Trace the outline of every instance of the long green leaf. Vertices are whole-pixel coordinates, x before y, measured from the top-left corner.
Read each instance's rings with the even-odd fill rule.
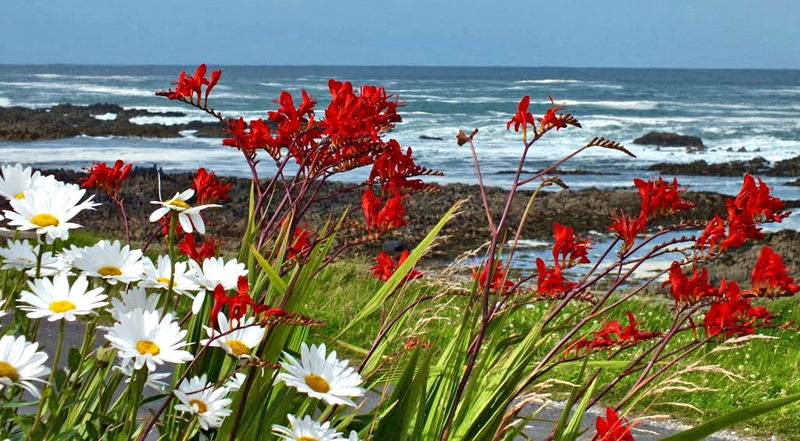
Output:
[[[772,400],[737,410],[715,418],[707,422],[689,429],[662,439],[662,441],[684,441],[701,440],[724,428],[737,424],[743,421],[777,409],[800,400],[800,393],[796,393],[785,397]]]
[[[378,310],[386,298],[398,287],[405,277],[417,263],[424,253],[430,246],[441,230],[444,226],[456,213],[461,204],[460,201],[452,206],[448,211],[421,242],[417,246],[409,256],[403,263],[361,310],[339,333],[336,337],[337,340],[353,326],[374,312]]]

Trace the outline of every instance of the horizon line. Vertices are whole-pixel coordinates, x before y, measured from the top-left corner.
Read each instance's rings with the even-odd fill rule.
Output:
[[[651,70],[686,70],[709,71],[739,71],[743,70],[760,71],[799,71],[800,67],[674,67],[658,66],[654,67],[628,66],[568,66],[546,65],[532,66],[510,65],[442,65],[408,64],[244,64],[204,63],[210,66],[239,67],[310,67],[355,68],[472,68],[485,69],[498,68],[521,69],[595,69],[599,70],[610,69]],[[71,63],[56,62],[52,63],[0,63],[0,67],[39,67],[62,66],[99,67],[178,67],[186,65],[198,65],[194,63],[144,63],[140,64],[132,63]]]

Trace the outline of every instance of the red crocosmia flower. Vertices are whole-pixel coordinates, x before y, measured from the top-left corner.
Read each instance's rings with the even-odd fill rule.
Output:
[[[571,282],[563,277],[560,266],[557,264],[552,268],[547,268],[544,261],[540,258],[537,258],[536,263],[538,274],[537,289],[540,294],[558,295],[574,288],[578,284],[575,282]]]
[[[505,293],[509,291],[515,284],[513,281],[507,280],[505,272],[501,263],[496,261],[495,270],[492,275],[491,286],[491,291]],[[478,279],[478,289],[480,293],[483,290],[487,280],[489,270],[488,266],[485,266],[479,275],[473,268],[473,279]]]
[[[181,73],[178,81],[172,83],[177,86],[175,91],[171,90],[156,93],[160,96],[165,96],[172,100],[181,98],[185,98],[192,102],[197,98],[196,104],[199,106],[203,97],[202,87],[206,85],[205,98],[205,104],[207,105],[208,96],[210,92],[220,79],[221,73],[219,70],[212,72],[210,80],[205,77],[208,67],[204,64],[200,64],[192,77],[183,72]]]
[[[228,192],[232,186],[232,183],[226,183],[222,180],[218,180],[214,172],[207,172],[205,168],[199,168],[193,182],[192,188],[196,190],[198,205],[212,204],[219,201],[226,201],[229,199]]]
[[[744,297],[735,281],[728,283],[723,279],[719,291],[723,293],[723,300],[712,303],[710,309],[705,315],[703,323],[707,335],[712,336],[724,332],[726,337],[748,335],[753,333],[756,326],[769,324],[774,317],[765,307],[751,307],[749,299]]]
[[[625,249],[631,248],[634,243],[636,236],[642,231],[643,223],[640,218],[633,219],[621,210],[612,213],[611,217],[614,222],[608,227],[608,231],[613,231],[619,238],[623,240]]]
[[[224,288],[222,284],[218,284],[215,288],[214,293],[214,303],[211,310],[210,315],[210,323],[212,324],[212,328],[214,328],[215,321],[217,320],[219,312],[221,312],[225,305],[229,305],[233,299],[233,298],[227,295]]]
[[[117,160],[112,168],[108,167],[106,163],[93,163],[90,169],[83,168],[91,174],[87,177],[81,178],[80,180],[82,188],[98,188],[117,201],[121,183],[129,176],[132,166],[129,164],[125,166],[123,160]]]
[[[527,141],[527,125],[529,124],[533,127],[534,131],[536,130],[534,118],[532,114],[528,110],[530,102],[530,98],[527,94],[521,100],[518,106],[518,112],[507,123],[507,130],[510,130],[511,125],[514,124],[514,128],[515,132],[519,132],[520,127],[522,127],[524,137]]]
[[[409,251],[405,250],[399,257],[396,265],[392,258],[383,251],[375,258],[376,265],[371,268],[373,278],[377,278],[382,281],[388,280],[395,272],[397,268],[401,266],[410,255]],[[407,282],[407,281],[423,277],[422,273],[412,268],[403,279],[403,283]]]
[[[557,131],[561,128],[566,128],[567,125],[565,121],[564,121],[556,115],[556,112],[563,110],[567,107],[563,106],[556,106],[553,99],[551,95],[548,95],[551,102],[552,107],[548,109],[544,117],[539,119],[541,132],[551,126],[556,128]]]
[[[800,286],[794,283],[794,279],[789,275],[782,258],[777,254],[768,245],[762,249],[752,272],[752,291],[757,294],[772,295],[790,295],[800,291]]]
[[[218,244],[215,243],[213,237],[206,235],[202,244],[196,243],[195,240],[194,234],[186,234],[182,241],[178,242],[177,246],[179,251],[180,252],[196,262],[201,263],[208,258],[217,257],[218,253]]]
[[[604,328],[594,334],[593,339],[588,345],[589,348],[607,348],[615,345],[621,343],[623,332],[619,321],[615,320],[605,324]]]
[[[683,273],[681,265],[674,261],[669,272],[669,280],[663,283],[662,287],[670,286],[670,292],[674,299],[676,306],[686,304],[693,304],[707,297],[719,297],[719,291],[710,284],[708,280],[708,273],[705,267],[699,273],[693,264],[693,274],[690,279]]]
[[[636,328],[636,323],[635,319],[633,315],[630,311],[626,311],[629,322],[629,325],[627,325],[621,335],[621,339],[624,341],[630,341],[634,343],[654,338],[662,334],[659,332],[650,332],[642,331]]]
[[[635,441],[630,431],[630,424],[626,418],[619,418],[615,410],[610,407],[606,409],[606,420],[598,416],[596,421],[597,439],[599,441]]]
[[[309,240],[311,233],[306,225],[302,225],[294,230],[290,246],[287,247],[287,254],[290,260],[299,255],[301,255],[311,248]]]
[[[331,79],[329,83],[331,102],[325,112],[325,118],[321,123],[325,134],[329,136],[334,146],[342,146],[346,144],[352,144],[361,145],[379,141],[379,133],[391,129],[401,118],[396,111],[399,104],[396,99],[392,101],[392,95],[387,93],[384,88],[367,85],[361,87],[359,95],[354,90],[353,85],[349,82],[341,82]]]
[[[406,210],[402,202],[405,198],[395,185],[390,188],[391,194],[383,204],[376,196],[371,188],[366,189],[362,197],[362,207],[364,214],[367,228],[371,230],[383,231],[389,228],[397,228],[406,224],[405,216]]]
[[[362,197],[362,207],[365,218],[365,223],[369,229],[370,228],[377,225],[378,214],[381,207],[381,202],[375,195],[371,187],[368,187],[365,191]]]
[[[554,224],[554,233],[555,241],[553,249],[553,253],[554,261],[560,264],[561,267],[566,268],[579,264],[590,263],[588,258],[589,238],[582,241],[576,241],[573,228],[560,225],[556,221]]]
[[[635,178],[634,183],[638,190],[642,198],[641,205],[641,217],[645,223],[652,215],[668,215],[677,212],[693,208],[695,204],[680,197],[687,190],[680,187],[676,178],[670,183],[665,183],[663,178],[659,177],[658,180],[650,181],[645,181]]]
[[[785,205],[779,198],[775,197],[770,194],[770,187],[759,178],[757,185],[754,178],[747,173],[744,178],[743,186],[735,200],[728,201],[728,205],[734,205],[737,211],[743,211],[749,213],[755,222],[780,222],[785,218],[789,216],[791,212],[784,212]]]
[[[233,296],[229,303],[230,311],[230,318],[238,320],[246,314],[248,308],[254,308],[254,303],[249,294],[249,284],[247,280],[244,276],[239,276],[237,284],[238,293]]]

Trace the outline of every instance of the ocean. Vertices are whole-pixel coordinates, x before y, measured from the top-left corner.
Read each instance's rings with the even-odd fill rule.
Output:
[[[530,94],[533,115],[543,114],[549,104],[548,93],[581,121],[583,128],[553,132],[535,146],[524,169],[535,171],[579,147],[596,135],[620,141],[637,155],[636,159],[603,149],[589,150],[561,168],[603,173],[562,176],[572,188],[630,187],[633,177],[649,178],[656,174],[646,169],[656,162],[688,162],[700,159],[713,163],[763,156],[771,162],[800,155],[800,70],[720,70],[435,67],[317,67],[212,66],[223,70],[222,79],[212,95],[213,107],[232,117],[259,118],[277,106],[272,102],[283,89],[298,95],[301,88],[318,98],[322,109],[328,100],[327,82],[328,78],[385,86],[389,92],[399,94],[403,121],[389,136],[412,148],[419,163],[447,173],[436,182],[476,182],[471,156],[466,147],[458,147],[453,139],[458,130],[480,129],[476,143],[486,182],[490,185],[507,186],[521,150],[521,134],[507,131],[505,123],[512,116],[521,97]],[[184,111],[185,117],[140,117],[135,122],[172,124],[209,117],[182,105],[154,95],[154,91],[169,87],[183,69],[193,73],[194,66],[96,66],[46,65],[38,66],[0,66],[0,106],[48,107],[60,103],[87,104],[102,102],[157,111]],[[218,140],[196,138],[189,132],[176,139],[145,139],[114,137],[88,137],[30,142],[0,142],[3,163],[19,162],[42,167],[83,167],[93,162],[120,159],[146,167],[155,163],[167,170],[191,170],[203,165],[223,175],[250,175],[238,151],[221,146]],[[708,149],[690,154],[684,149],[634,145],[630,141],[650,131],[666,131],[701,137]],[[686,177],[680,181],[691,189],[735,194],[742,178]],[[781,198],[800,199],[800,188],[784,185],[788,178],[766,178]],[[355,173],[344,179],[360,180],[365,175]],[[114,115],[96,115],[104,119]]]

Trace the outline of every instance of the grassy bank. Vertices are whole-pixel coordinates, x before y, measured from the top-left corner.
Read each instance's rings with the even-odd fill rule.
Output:
[[[756,339],[740,346],[715,344],[709,345],[684,364],[671,369],[672,374],[703,357],[699,366],[716,366],[711,371],[688,373],[679,377],[696,385],[688,387],[697,391],[670,391],[643,400],[635,411],[637,415],[674,415],[689,424],[729,412],[739,408],[800,391],[800,335],[796,331],[767,329],[760,332],[763,336],[780,338]],[[321,274],[319,296],[308,302],[302,312],[326,321],[328,326],[315,329],[312,335],[317,342],[329,342],[381,285],[369,277],[369,264],[353,260],[337,263]],[[408,327],[408,337],[421,337],[431,344],[431,350],[437,350],[436,341],[445,341],[454,328],[450,320],[456,318],[467,299],[453,299],[445,308],[436,308],[435,320],[424,320],[433,310],[420,306],[409,323],[426,322],[424,326]],[[775,411],[763,417],[749,420],[734,429],[757,435],[777,435],[782,439],[800,440],[800,405],[796,404]],[[641,322],[641,329],[666,329],[674,316],[666,297],[653,292],[625,304]],[[376,313],[362,325],[348,332],[338,350],[356,359],[369,346],[380,325],[380,315]],[[513,326],[506,330],[509,337],[526,333],[541,316],[545,308],[543,304],[518,311]],[[800,307],[796,299],[782,299],[769,305],[776,318],[774,323],[800,322]],[[609,397],[608,403],[617,402],[636,378],[628,378]],[[577,377],[577,369],[563,368],[554,372],[553,376],[569,381]],[[601,383],[614,377],[619,370],[607,366],[601,376]],[[422,295],[423,287],[412,287],[411,297]],[[673,340],[671,345],[676,347],[687,341],[688,336]],[[625,310],[619,310],[615,316],[625,325]],[[729,377],[715,370],[729,371],[739,377]],[[592,361],[604,360],[605,354],[595,354]],[[395,349],[401,352],[404,342],[398,341]]]

